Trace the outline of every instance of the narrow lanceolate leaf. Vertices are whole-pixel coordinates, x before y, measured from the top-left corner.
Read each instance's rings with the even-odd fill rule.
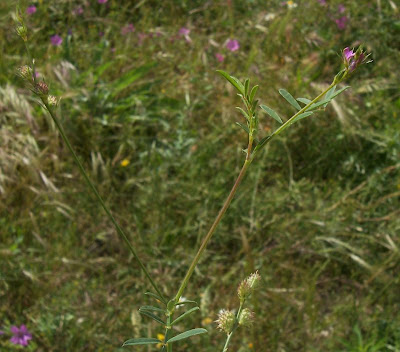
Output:
[[[336,85],[332,87],[326,94],[324,98],[324,99],[329,100],[330,100],[335,91],[337,86]],[[327,102],[324,106],[324,109],[328,104]]]
[[[311,103],[311,100],[306,98],[297,98],[297,100],[307,105],[307,104]]]
[[[264,146],[268,141],[271,137],[271,135],[270,135],[268,136],[267,136],[261,139],[260,141],[255,148],[254,151],[255,152]]]
[[[309,116],[313,114],[313,112],[308,111],[310,112],[305,112],[299,115],[295,118],[293,120],[291,123],[291,124],[297,122],[299,120]]]
[[[185,339],[196,335],[207,333],[207,330],[202,328],[198,328],[190,330],[175,336],[169,339],[167,342],[170,343]]]
[[[248,134],[250,134],[250,132],[247,126],[239,122],[234,122],[239,126]]]
[[[249,99],[251,103],[252,102],[256,94],[259,87],[258,85],[257,85],[253,87],[250,93]]]
[[[146,295],[150,296],[163,303],[166,304],[165,300],[163,298],[156,294],[151,292],[145,292],[145,296]]]
[[[266,112],[273,118],[281,124],[283,123],[283,122],[279,115],[272,109],[265,105],[260,105],[261,109],[262,109]]]
[[[245,92],[245,96],[248,97],[249,89],[249,79],[246,79],[244,85]]]
[[[172,326],[180,321],[186,317],[190,314],[200,309],[199,307],[195,307],[187,311],[181,315],[171,323],[171,327]]]
[[[143,306],[139,308],[139,311],[150,311],[165,312],[165,310],[164,309],[152,306]]]
[[[139,313],[148,317],[154,320],[163,325],[165,325],[165,323],[162,319],[148,311],[144,310],[139,310]]]
[[[135,339],[130,339],[124,342],[122,346],[122,347],[126,346],[137,345],[141,345],[156,344],[161,343],[163,342],[155,338],[133,338]]]
[[[298,110],[302,109],[301,108],[301,107],[293,96],[288,92],[284,89],[279,89],[279,93],[294,107]]]
[[[344,87],[339,90],[335,92],[330,96],[330,100],[334,99],[336,96],[340,94],[345,90],[349,88],[350,88],[350,86],[346,86]]]
[[[240,107],[236,107],[236,109],[238,109],[243,115],[246,119],[248,121],[250,121],[250,118],[248,114]]]
[[[192,300],[184,300],[186,301],[182,301],[175,304],[177,306],[188,304],[193,304],[197,305],[197,302]]]
[[[218,73],[220,74],[227,80],[243,95],[245,95],[245,92],[243,84],[236,78],[221,70],[217,70]]]

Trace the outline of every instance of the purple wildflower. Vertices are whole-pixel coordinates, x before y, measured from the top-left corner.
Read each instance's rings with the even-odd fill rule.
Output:
[[[343,4],[339,4],[338,8],[338,12],[340,13],[344,13],[346,9],[344,5]]]
[[[182,36],[188,36],[190,33],[190,29],[186,28],[187,27],[183,27],[179,29],[179,34]]]
[[[357,67],[365,63],[368,63],[372,61],[370,61],[366,62],[366,58],[367,59],[369,55],[366,55],[361,46],[360,46],[356,52],[355,52],[347,47],[342,51],[343,62],[344,62],[346,69],[350,72],[354,71]]]
[[[349,20],[347,16],[343,16],[340,18],[335,20],[336,26],[337,24],[338,29],[343,30],[345,29],[348,21]]]
[[[37,10],[36,6],[32,5],[30,6],[26,9],[26,13],[29,15],[30,15],[34,14]]]
[[[63,41],[62,37],[60,37],[60,36],[56,34],[51,37],[51,41],[52,45],[57,46],[61,45]]]
[[[28,345],[28,341],[32,339],[32,336],[27,329],[25,325],[21,325],[19,329],[17,326],[12,326],[10,330],[13,334],[13,336],[10,340],[10,342],[17,345],[18,344],[23,346],[27,346]]]
[[[121,33],[122,35],[126,35],[131,32],[134,32],[135,30],[135,28],[131,22],[130,24],[129,24],[125,26],[121,29]]]
[[[4,333],[4,331],[0,330],[0,335],[3,335]]]
[[[226,48],[229,50],[233,52],[238,50],[240,47],[238,40],[234,39],[230,39],[227,41]]]
[[[218,53],[216,53],[215,56],[218,61],[219,62],[223,62],[225,58],[224,57],[222,54]]]
[[[84,11],[82,7],[80,6],[76,8],[73,12],[75,15],[79,15],[83,14]]]
[[[107,3],[108,0],[98,0],[99,5],[100,4],[104,4]]]

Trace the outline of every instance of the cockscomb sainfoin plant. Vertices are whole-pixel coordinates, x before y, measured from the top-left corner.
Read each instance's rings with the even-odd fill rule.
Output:
[[[201,244],[186,273],[175,295],[168,299],[160,289],[142,261],[138,256],[135,249],[103,200],[77,156],[57,116],[56,107],[59,103],[59,98],[49,94],[49,88],[46,81],[36,79],[35,62],[31,55],[28,44],[28,32],[20,12],[17,8],[16,23],[16,32],[24,42],[29,59],[29,63],[18,69],[18,74],[28,85],[33,93],[53,120],[62,138],[73,157],[83,177],[108,217],[134,257],[152,287],[153,291],[144,293],[155,300],[155,305],[147,305],[140,307],[139,312],[144,316],[160,324],[165,330],[163,338],[143,337],[135,337],[124,342],[123,346],[149,345],[160,346],[162,352],[171,352],[175,343],[193,336],[208,333],[204,328],[195,328],[175,335],[173,330],[175,325],[200,309],[196,302],[192,300],[182,300],[182,296],[203,253],[236,193],[246,172],[266,145],[292,125],[306,118],[323,112],[326,106],[349,86],[337,89],[341,83],[367,61],[368,56],[360,46],[356,51],[346,48],[342,51],[342,56],[344,67],[334,78],[331,84],[313,99],[305,98],[294,98],[289,92],[284,89],[279,90],[280,95],[297,111],[294,115],[284,121],[278,113],[266,105],[260,104],[256,97],[259,85],[251,87],[249,79],[242,81],[221,70],[216,71],[233,86],[242,102],[244,107],[236,107],[244,117],[244,123],[237,122],[238,126],[242,128],[246,135],[247,141],[247,148],[243,150],[245,155],[243,165],[235,182],[228,196]],[[239,306],[237,313],[227,310],[221,310],[217,322],[219,328],[227,334],[222,352],[226,351],[236,329],[240,326],[250,326],[256,316],[250,309],[244,307],[249,297],[259,285],[261,278],[258,271],[243,281],[238,287]],[[266,136],[259,136],[259,107],[280,125],[275,131]],[[176,317],[177,307],[190,307],[185,312]]]

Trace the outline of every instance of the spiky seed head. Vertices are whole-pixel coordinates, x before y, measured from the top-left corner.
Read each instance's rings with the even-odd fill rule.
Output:
[[[16,33],[25,41],[27,41],[27,30],[25,25],[21,23],[16,27]]]
[[[221,331],[223,331],[228,334],[231,332],[234,326],[235,322],[235,316],[233,312],[228,310],[223,309],[219,312],[217,321],[218,327]]]
[[[39,94],[43,96],[47,96],[48,94],[48,90],[49,92],[48,86],[44,81],[40,81],[37,85],[37,90]]]
[[[56,106],[58,102],[58,101],[57,97],[53,96],[54,95],[49,95],[47,99],[49,105],[52,106]]]
[[[255,314],[250,309],[246,308],[245,308],[241,311],[239,319],[239,325],[250,327],[253,323]]]
[[[256,272],[252,274],[247,278],[241,282],[238,288],[238,295],[241,302],[244,302],[252,293],[255,289],[259,287],[261,279],[261,278],[257,271]]]
[[[25,65],[18,68],[18,75],[23,79],[28,80],[32,80],[32,68],[27,65]]]

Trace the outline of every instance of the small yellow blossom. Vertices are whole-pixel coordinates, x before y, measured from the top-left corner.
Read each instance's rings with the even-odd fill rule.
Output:
[[[250,342],[249,344],[248,342],[248,347],[251,349],[253,349],[254,346],[252,342]]]
[[[130,160],[126,159],[123,159],[120,164],[122,166],[120,167],[125,167],[129,165],[130,164]]]
[[[202,320],[202,325],[208,325],[212,323],[214,321],[209,317],[207,317]]]
[[[162,341],[164,340],[165,336],[164,334],[158,333],[157,335],[157,339],[161,340]],[[159,343],[155,346],[158,348],[162,348],[163,344],[161,343]]]
[[[289,9],[291,9],[297,7],[297,4],[295,3],[291,0],[287,1],[286,3]]]

